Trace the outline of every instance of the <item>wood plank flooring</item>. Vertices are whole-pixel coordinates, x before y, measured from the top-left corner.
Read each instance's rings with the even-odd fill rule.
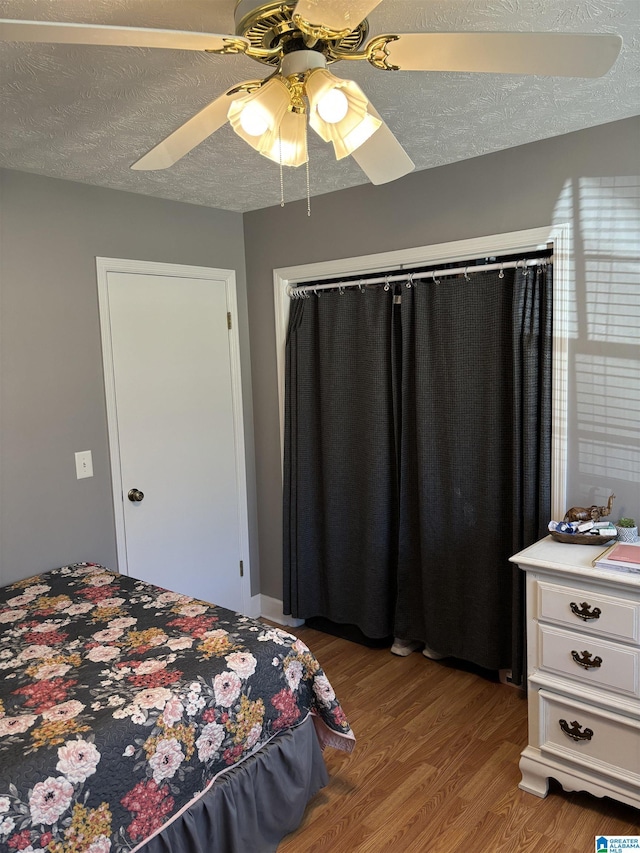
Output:
[[[518,756],[527,742],[526,701],[520,691],[442,662],[429,661],[420,652],[401,658],[303,627],[290,630],[308,644],[319,659],[347,715],[358,741],[351,756],[329,748],[324,753],[331,781],[312,801],[300,828],[280,842],[278,853],[511,853],[593,853],[596,835],[640,835],[640,810],[583,793],[565,793],[554,781],[545,800],[519,790]]]

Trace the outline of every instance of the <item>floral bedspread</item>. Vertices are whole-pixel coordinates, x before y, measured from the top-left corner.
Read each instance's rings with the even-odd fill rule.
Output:
[[[279,732],[302,722],[311,713],[331,744],[350,750],[355,742],[348,723],[322,668],[305,644],[286,632],[216,606],[86,563],[60,568],[0,589],[0,850],[30,853],[118,853],[135,850],[198,796],[220,774],[260,748]]]

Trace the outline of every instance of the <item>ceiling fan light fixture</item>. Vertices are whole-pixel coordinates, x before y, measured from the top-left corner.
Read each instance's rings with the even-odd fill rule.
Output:
[[[228,119],[235,133],[243,139],[252,147],[261,153],[270,150],[277,143],[280,125],[289,108],[290,102],[290,93],[286,84],[279,77],[274,77],[257,90],[232,102],[228,111]]]
[[[355,150],[381,126],[382,122],[368,111],[369,102],[365,94],[354,81],[338,78],[325,69],[317,69],[310,72],[306,80],[305,88],[309,104],[309,123],[314,130],[324,141],[333,143],[336,158],[340,159],[351,154]]]
[[[273,161],[284,166],[298,167],[308,161],[307,138],[307,129],[306,114],[290,110],[283,116],[275,142],[269,148],[261,151],[264,156]]]

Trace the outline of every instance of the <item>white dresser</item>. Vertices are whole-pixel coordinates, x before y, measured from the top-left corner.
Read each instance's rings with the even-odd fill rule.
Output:
[[[526,572],[529,743],[521,755],[522,789],[543,798],[547,794],[549,777],[556,779],[567,790],[583,790],[600,797],[607,796],[640,808],[640,574],[595,570],[591,563],[605,547],[565,544],[548,537],[510,558]]]

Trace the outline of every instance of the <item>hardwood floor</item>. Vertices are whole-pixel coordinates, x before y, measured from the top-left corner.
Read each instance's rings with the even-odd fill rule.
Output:
[[[301,827],[282,841],[277,853],[495,853],[592,853],[598,835],[640,835],[640,810],[583,793],[565,793],[554,782],[545,800],[519,790],[518,755],[527,742],[526,701],[520,691],[447,664],[428,660],[419,652],[402,659],[385,650],[374,650],[303,627],[291,630],[314,651],[334,688],[358,740],[351,756],[329,748],[324,753],[331,781],[310,803]]]

